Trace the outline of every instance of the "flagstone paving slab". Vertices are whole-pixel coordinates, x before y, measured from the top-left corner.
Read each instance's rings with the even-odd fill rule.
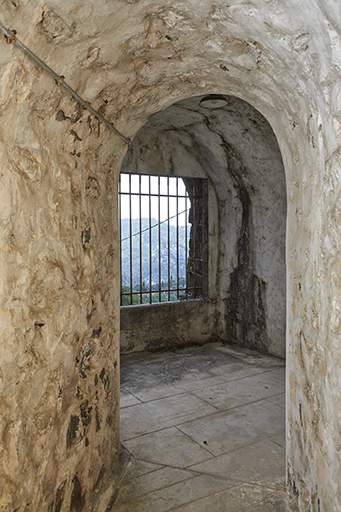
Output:
[[[285,428],[285,364],[283,360],[238,347],[212,343],[204,346],[157,354],[141,354],[122,358],[121,439],[131,455],[131,460],[113,506],[116,512],[297,512],[295,502],[286,493]]]

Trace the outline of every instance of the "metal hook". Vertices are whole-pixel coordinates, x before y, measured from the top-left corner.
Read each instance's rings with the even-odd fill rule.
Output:
[[[60,76],[60,80],[55,80],[57,85],[58,86],[59,86],[64,83],[65,77],[66,76],[62,75]]]
[[[12,36],[13,37],[9,37],[5,35],[6,40],[7,44],[11,44],[12,42],[16,41],[16,37],[17,31],[15,30],[11,30]]]

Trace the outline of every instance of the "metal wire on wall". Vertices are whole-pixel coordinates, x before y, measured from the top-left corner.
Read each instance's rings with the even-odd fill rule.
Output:
[[[58,86],[62,87],[80,103],[86,109],[122,139],[126,144],[130,144],[130,139],[121,134],[113,125],[113,124],[103,117],[99,112],[92,108],[89,102],[87,102],[76,93],[65,81],[65,76],[59,75],[22,43],[16,36],[17,32],[14,30],[10,31],[0,23],[0,30],[4,35],[8,44],[14,43],[17,46],[38,65],[52,76]]]

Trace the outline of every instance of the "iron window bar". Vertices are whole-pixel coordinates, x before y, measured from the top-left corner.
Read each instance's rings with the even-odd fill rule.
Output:
[[[121,173],[119,188],[120,233],[121,287],[121,305],[127,305],[174,301],[202,296],[203,288],[202,283],[198,283],[195,275],[196,269],[197,246],[196,209],[195,204],[198,198],[194,185],[187,191],[186,178],[163,176],[140,175],[129,173]],[[125,254],[125,272],[128,265],[128,277],[123,275],[123,242],[128,243],[129,251],[129,264]],[[144,245],[146,241],[149,246],[148,263],[147,267],[148,277],[146,286],[144,268],[145,254]],[[122,227],[123,220],[123,200],[125,200],[125,210],[129,211],[129,216],[125,233]],[[163,251],[162,223],[166,224],[167,251]],[[165,200],[167,213],[166,218],[161,220],[161,216]],[[133,219],[133,204],[137,205],[138,219]],[[148,211],[147,228],[142,216],[144,209]],[[143,208],[143,197],[148,201],[148,208]],[[184,221],[184,226],[180,226],[179,218],[182,214]],[[170,221],[175,218],[175,226],[172,230]],[[175,215],[171,215],[171,201],[175,211]],[[185,208],[179,208],[180,201],[185,204]],[[151,222],[155,214],[157,218],[156,223]],[[132,180],[135,180],[135,189],[132,188]],[[132,240],[139,236],[137,244]],[[135,259],[137,245],[139,253]],[[138,190],[136,190],[136,180],[138,180]],[[121,185],[124,176],[125,186]],[[146,185],[142,188],[142,179]],[[192,276],[189,284],[189,272]],[[179,190],[181,183],[183,192]],[[152,206],[156,199],[156,207]],[[138,231],[134,232],[136,226],[138,226]],[[191,263],[192,271],[188,268]],[[157,258],[156,265],[153,261]],[[166,182],[166,192],[164,186]],[[124,276],[126,285],[123,281]]]

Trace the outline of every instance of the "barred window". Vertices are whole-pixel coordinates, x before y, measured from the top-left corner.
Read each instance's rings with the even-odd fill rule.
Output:
[[[207,194],[207,180],[164,176],[158,176],[121,173],[119,188],[121,278],[121,306],[183,300],[203,297],[205,293],[205,275],[204,268],[207,263],[207,210],[204,206]]]

